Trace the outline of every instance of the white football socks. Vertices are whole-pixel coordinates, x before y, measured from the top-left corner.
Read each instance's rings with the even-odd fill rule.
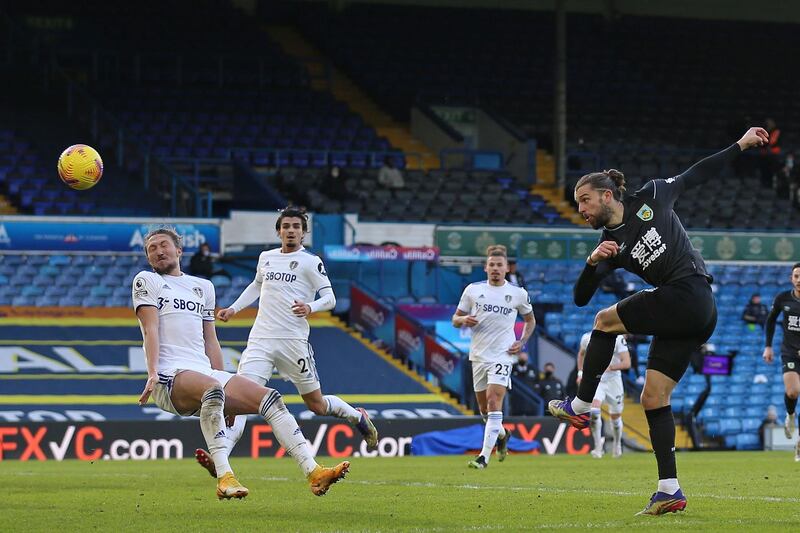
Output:
[[[602,450],[603,446],[602,439],[602,421],[600,408],[591,407],[591,417],[590,424],[591,432],[594,442],[594,450]]]
[[[658,481],[658,486],[657,491],[672,495],[674,494],[680,489],[677,478],[671,478],[669,479],[663,479]]]
[[[620,446],[623,429],[623,422],[621,417],[616,419],[612,419],[612,430],[613,434],[614,446],[616,447]]]
[[[272,427],[273,432],[278,441],[285,449],[288,454],[295,459],[306,477],[318,466],[311,448],[294,418],[286,408],[279,393],[271,388],[261,401],[259,408],[259,413]]]
[[[201,398],[200,417],[200,426],[210,454],[214,462],[216,473],[218,478],[227,472],[232,472],[228,459],[228,441],[225,430],[224,411],[224,404],[225,396],[221,385],[215,385],[204,392]]]
[[[237,442],[241,439],[247,420],[247,415],[238,415],[234,417],[234,424],[230,427],[226,428],[227,440],[227,449],[228,455],[230,455]]]
[[[591,411],[591,402],[586,402],[580,399],[576,396],[571,402],[571,406],[575,414],[582,414]]]
[[[480,455],[482,455],[488,464],[492,452],[502,428],[502,423],[503,415],[502,411],[494,411],[488,413],[484,434],[483,448]]]
[[[361,413],[339,397],[332,395],[326,395],[322,397],[327,402],[327,415],[347,420],[350,423],[354,425],[360,421],[361,417]]]

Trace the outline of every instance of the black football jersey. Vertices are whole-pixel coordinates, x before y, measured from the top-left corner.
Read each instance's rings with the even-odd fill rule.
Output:
[[[703,259],[698,251],[694,249],[685,230],[673,209],[675,201],[684,188],[683,177],[677,176],[669,179],[651,180],[635,193],[623,199],[624,211],[622,223],[614,228],[605,227],[599,242],[612,240],[620,244],[619,253],[609,260],[613,268],[622,268],[639,276],[652,285],[657,287],[679,279],[694,275],[709,276]]]
[[[772,314],[783,313],[783,317],[782,324],[784,332],[781,347],[781,355],[785,357],[795,357],[800,356],[800,300],[793,296],[791,289],[780,293],[776,296],[773,303]]]

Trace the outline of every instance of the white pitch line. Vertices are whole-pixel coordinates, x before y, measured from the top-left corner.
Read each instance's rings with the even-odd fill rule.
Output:
[[[346,480],[346,484],[356,484],[372,486],[400,486],[414,488],[452,489],[477,490],[509,490],[564,494],[599,494],[617,496],[646,496],[643,492],[605,490],[573,489],[546,487],[515,486],[479,485],[464,484],[456,485],[439,484],[430,482],[392,482],[372,480]],[[756,496],[723,495],[719,494],[688,493],[687,498],[702,498],[733,501],[752,501],[778,503],[800,503],[800,498],[788,497]],[[266,476],[258,479],[269,481],[295,481],[291,478]]]

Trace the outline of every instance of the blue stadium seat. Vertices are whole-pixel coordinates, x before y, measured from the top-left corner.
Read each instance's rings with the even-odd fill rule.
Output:
[[[211,281],[215,288],[223,287],[227,287],[231,285],[231,280],[228,276],[220,275],[212,276]]]
[[[757,418],[741,418],[742,427],[742,431],[749,433],[757,432],[759,430],[761,423],[761,419]]]
[[[63,296],[58,299],[58,305],[61,307],[78,307],[82,305],[83,296],[76,296],[66,295],[68,296]]]
[[[54,296],[44,295],[45,296],[40,296],[35,299],[35,305],[39,307],[54,307],[58,305],[59,298]]]
[[[23,296],[19,295],[21,296],[16,296],[12,298],[11,304],[16,307],[25,306],[35,306],[35,297],[31,296]]]
[[[33,297],[40,296],[44,295],[45,288],[41,286],[28,286],[22,288],[21,293],[20,291],[21,296],[28,297]],[[22,305],[28,305],[27,303]]]
[[[100,286],[95,286],[91,288],[89,292],[90,296],[107,297],[112,295],[112,289],[108,287],[103,285],[98,285]]]
[[[741,433],[736,436],[736,450],[755,450],[760,449],[760,442],[759,438],[757,434],[749,433]]]
[[[723,435],[734,435],[740,433],[742,430],[742,424],[740,420],[736,418],[724,418],[720,420],[720,433]]]
[[[707,435],[712,436],[716,436],[720,435],[720,427],[721,423],[717,420],[708,420],[704,425],[704,430]]]

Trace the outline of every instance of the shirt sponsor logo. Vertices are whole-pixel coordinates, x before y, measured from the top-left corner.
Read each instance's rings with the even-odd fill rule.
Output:
[[[652,209],[646,204],[643,204],[642,206],[636,214],[640,219],[646,222],[652,220],[654,213]]]
[[[486,312],[497,313],[506,316],[514,310],[510,308],[497,305],[487,304],[482,304],[484,305],[479,305],[479,309],[481,309]]]
[[[281,272],[266,272],[264,275],[264,281],[284,281],[290,283],[294,282],[297,278],[296,274],[285,273]]]
[[[652,227],[646,232],[631,250],[631,257],[640,263],[642,270],[645,270],[659,257],[666,251],[666,244],[662,243],[662,239],[656,228]]]
[[[793,331],[800,331],[800,316],[794,315],[788,315],[788,330]]]

